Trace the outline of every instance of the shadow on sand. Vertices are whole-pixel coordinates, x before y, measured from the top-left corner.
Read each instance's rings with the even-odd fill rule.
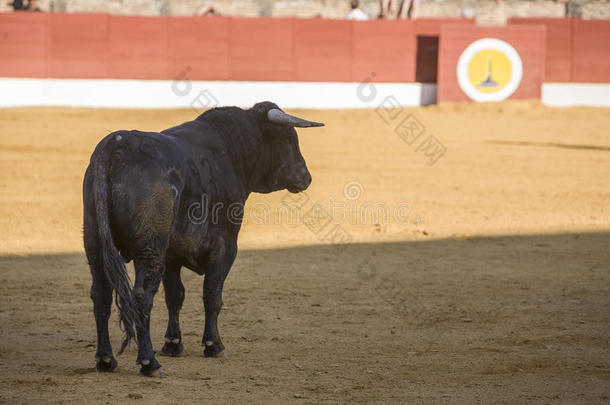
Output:
[[[302,370],[312,370],[307,380],[345,393],[342,399],[363,399],[354,388],[379,390],[378,399],[389,393],[402,398],[420,399],[400,390],[400,381],[425,382],[419,394],[431,389],[460,389],[465,382],[477,381],[493,392],[512,393],[519,399],[525,374],[531,391],[544,396],[549,392],[563,399],[598,400],[606,394],[610,340],[610,233],[561,234],[485,237],[339,246],[328,245],[259,250],[242,249],[225,286],[224,307],[220,322],[222,338],[235,359],[224,366],[227,373],[241,373],[239,367],[249,367],[249,375],[269,376],[283,373],[274,390],[289,399],[302,381]],[[83,253],[51,255],[5,256],[0,258],[0,312],[2,323],[0,335],[0,373],[16,393],[28,386],[16,383],[13,376],[30,369],[43,375],[58,361],[69,365],[66,380],[92,365],[95,333],[88,293],[90,278]],[[175,375],[196,375],[202,366],[198,343],[202,329],[201,278],[188,270],[182,273],[188,295],[181,317],[188,354],[184,360],[163,360]],[[153,313],[153,344],[161,344],[167,317],[160,289]],[[332,392],[321,388],[308,398],[335,399]],[[120,335],[115,321],[111,336],[116,345]],[[460,397],[468,402],[485,396],[468,396],[464,390]],[[133,349],[118,361],[132,363]],[[383,369],[371,366],[383,361]]]

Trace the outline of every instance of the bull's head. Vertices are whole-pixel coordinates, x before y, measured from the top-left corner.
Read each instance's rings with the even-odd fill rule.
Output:
[[[322,126],[325,124],[305,120],[285,113],[274,103],[264,102],[255,105],[252,109],[256,112],[258,120],[261,124],[264,142],[262,159],[266,160],[266,176],[256,186],[254,191],[265,193],[285,189],[293,193],[297,193],[306,189],[310,185],[312,178],[301,152],[295,127],[301,128]]]

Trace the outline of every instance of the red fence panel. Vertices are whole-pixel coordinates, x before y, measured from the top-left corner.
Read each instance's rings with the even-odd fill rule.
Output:
[[[105,14],[75,14],[53,13],[47,16],[48,24],[48,42],[49,46],[48,67],[48,73],[49,77],[66,78],[108,78],[109,16]]]
[[[610,20],[574,20],[573,45],[572,79],[574,82],[605,83],[610,82]]]
[[[21,13],[0,13],[0,77],[46,77],[172,79],[188,68],[188,78],[203,80],[247,80],[358,81],[375,71],[377,82],[410,82],[416,80],[417,35],[434,37],[454,19],[420,19],[416,21],[381,21],[355,22],[343,20],[303,19],[169,17],[110,16],[103,14]],[[511,28],[522,24],[542,23],[548,28],[546,81],[610,82],[610,21],[554,19],[510,19]],[[422,49],[422,73],[433,68],[433,63],[427,60],[426,49]],[[522,43],[521,49],[536,48],[540,36],[534,36],[532,44]],[[514,96],[519,98],[529,85],[525,81]],[[440,42],[448,44],[457,44],[456,39],[445,37]],[[459,19],[461,23],[472,25],[473,20]],[[494,33],[497,28],[479,28]],[[528,63],[537,58],[528,56]]]
[[[376,21],[353,22],[353,53],[351,81],[359,82],[373,73],[375,74],[374,80],[380,82],[413,82],[415,75],[415,44],[414,27],[412,21]]]
[[[270,80],[285,81],[294,80],[293,53],[293,19],[249,18],[231,18],[229,22],[230,26],[229,31],[229,64],[231,80]]]
[[[190,17],[170,17],[169,26],[170,49],[169,74],[172,78],[177,77],[182,72],[186,72],[189,79],[198,80],[229,80],[229,19],[225,18]]]
[[[547,30],[545,72],[545,82],[570,82],[572,79],[572,60],[573,20],[568,18],[511,18],[507,21],[509,25],[537,24],[546,26]]]
[[[5,77],[46,77],[46,14],[36,13],[14,12],[16,13],[0,13],[0,76]]]
[[[456,71],[459,58],[467,47],[472,43],[482,38],[496,38],[508,43],[517,51],[522,62],[523,74],[519,86],[510,98],[517,99],[540,98],[542,81],[544,76],[545,26],[476,27],[464,25],[449,25],[441,27],[438,88],[438,101],[471,101],[459,85]]]
[[[441,29],[442,25],[449,24],[459,24],[463,25],[467,24],[471,25],[475,25],[475,19],[459,18],[422,18],[415,20],[415,31],[416,35],[421,36],[439,36]]]
[[[346,20],[304,19],[296,19],[295,24],[295,49],[295,66],[296,72],[295,79],[301,81],[352,81],[352,22]]]
[[[170,79],[168,63],[169,55],[168,17],[110,16],[109,77],[124,79]]]

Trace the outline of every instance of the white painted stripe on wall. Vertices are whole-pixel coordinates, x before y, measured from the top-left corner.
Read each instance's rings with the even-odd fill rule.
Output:
[[[551,106],[583,106],[610,107],[610,83],[544,83],[542,87],[542,103]]]
[[[398,105],[405,106],[414,106],[433,103],[437,91],[430,91],[430,86],[417,83],[380,83],[372,85],[353,83],[319,82],[259,82],[237,81],[194,81],[186,82],[143,80],[85,79],[36,79],[0,78],[0,107],[29,106],[63,106],[137,108],[176,108],[193,106],[198,109],[219,105],[232,105],[248,107],[260,101],[270,100],[285,108],[373,108],[381,104],[385,97],[393,95]],[[421,91],[424,85],[428,91]]]
[[[260,101],[269,100],[284,108],[374,108],[386,100],[386,106],[416,106],[436,103],[436,85],[416,83],[379,83],[373,84],[326,82],[259,82],[237,81],[202,81],[180,82],[157,80],[73,79],[50,79],[0,78],[0,107],[35,106],[63,106],[129,108],[185,108],[192,107],[199,110],[218,105],[232,105],[248,107]],[[544,83],[542,87],[542,103],[552,106],[587,106],[610,107],[610,84],[562,83]]]

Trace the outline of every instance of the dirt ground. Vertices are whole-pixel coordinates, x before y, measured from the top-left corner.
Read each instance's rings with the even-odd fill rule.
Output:
[[[287,194],[253,195],[247,205],[238,258],[227,280],[219,325],[229,358],[204,359],[200,343],[203,330],[202,278],[187,270],[182,271],[187,294],[181,318],[186,354],[180,358],[159,357],[168,376],[158,380],[138,376],[135,346],[119,357],[120,373],[99,374],[94,371],[95,329],[89,292],[90,278],[83,251],[81,181],[92,150],[102,137],[114,129],[160,130],[195,117],[192,110],[108,110],[57,108],[0,109],[0,403],[136,402],[147,403],[388,403],[609,403],[610,395],[610,110],[587,108],[549,109],[531,101],[480,105],[444,105],[407,110],[426,130],[412,145],[400,137],[386,111],[290,111],[327,124],[325,128],[300,130],[301,149],[315,181],[301,197]],[[162,345],[167,317],[162,290],[155,299],[151,330],[156,350]],[[432,134],[447,150],[433,165],[420,144]],[[113,315],[110,334],[116,349],[122,335]],[[324,221],[308,221],[316,207],[322,207]]]

